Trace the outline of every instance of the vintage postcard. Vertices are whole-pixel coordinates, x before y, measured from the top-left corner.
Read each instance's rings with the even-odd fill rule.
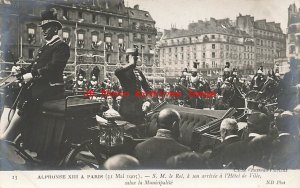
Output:
[[[15,187],[179,187],[187,186],[218,187],[266,187],[295,188],[300,186],[299,172],[300,166],[300,107],[299,103],[300,83],[300,0],[61,0],[0,0],[0,188]]]

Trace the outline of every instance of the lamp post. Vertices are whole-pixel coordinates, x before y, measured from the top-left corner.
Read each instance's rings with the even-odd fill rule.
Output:
[[[78,23],[82,23],[84,20],[85,19],[81,19],[77,21],[76,20],[75,29],[75,33],[74,31],[75,35],[75,45],[74,52],[75,56],[74,63],[75,79],[76,82],[77,76],[76,78],[77,68],[77,55],[78,57],[77,53],[77,49],[78,37],[77,31],[78,25]]]

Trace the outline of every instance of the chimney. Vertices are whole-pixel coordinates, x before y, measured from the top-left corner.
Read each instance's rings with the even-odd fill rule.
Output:
[[[135,6],[134,4],[134,9],[139,10],[139,5],[137,3]]]

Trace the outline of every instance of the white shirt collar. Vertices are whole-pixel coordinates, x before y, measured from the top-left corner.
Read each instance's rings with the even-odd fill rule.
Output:
[[[58,35],[54,35],[51,40],[47,41],[46,39],[46,45],[47,45],[52,42],[56,39],[60,37]]]

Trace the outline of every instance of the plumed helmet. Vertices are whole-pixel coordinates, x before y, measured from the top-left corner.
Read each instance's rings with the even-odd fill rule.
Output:
[[[262,74],[263,74],[263,66],[260,66],[260,67],[257,72],[257,73]]]
[[[81,76],[85,77],[86,76],[86,72],[84,70],[80,68],[77,72],[77,77]]]
[[[91,72],[91,77],[94,76],[97,78],[99,77],[100,70],[99,67],[95,66]]]

